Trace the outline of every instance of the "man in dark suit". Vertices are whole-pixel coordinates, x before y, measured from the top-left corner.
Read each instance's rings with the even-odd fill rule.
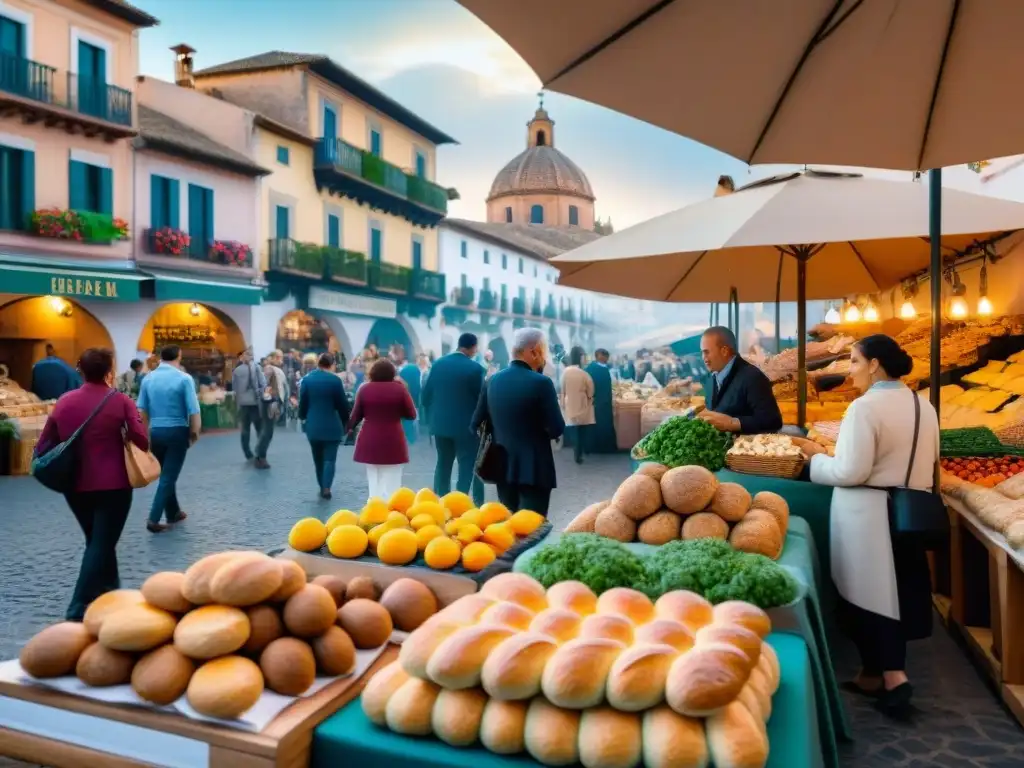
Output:
[[[556,476],[551,441],[562,436],[565,426],[554,385],[543,373],[547,349],[544,334],[539,329],[526,328],[516,331],[512,352],[513,360],[509,367],[493,375],[481,393],[472,424],[475,430],[487,421],[495,444],[501,448],[505,462],[504,481],[496,483],[499,500],[510,510],[530,509],[546,516],[548,512],[551,492],[556,486]]]
[[[298,415],[310,445],[313,458],[316,477],[322,499],[330,499],[332,495],[331,487],[334,479],[338,449],[344,437],[350,411],[341,379],[334,373],[335,360],[333,354],[323,353],[319,357],[317,370],[310,372],[300,381]]]
[[[701,353],[705,365],[711,373],[710,387],[705,390],[711,394],[706,404],[708,408],[698,416],[722,431],[743,434],[751,434],[777,432],[782,428],[782,417],[769,380],[761,370],[738,356],[736,337],[727,327],[715,326],[706,330],[701,339]]]
[[[478,343],[475,334],[465,333],[458,338],[458,350],[442,357],[433,364],[420,395],[421,406],[426,415],[437,453],[434,480],[434,490],[440,497],[451,491],[451,478],[454,462],[458,462],[457,490],[466,493],[472,492],[474,503],[478,506],[484,503],[484,485],[473,473],[479,441],[471,428],[471,422],[485,378],[485,370],[475,359]]]

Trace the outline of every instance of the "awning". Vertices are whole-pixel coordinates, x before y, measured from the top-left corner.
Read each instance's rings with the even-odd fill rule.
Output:
[[[90,264],[87,268],[42,264],[38,262],[10,262],[0,261],[0,293],[36,296],[41,295],[53,295],[83,300],[136,301],[140,300],[140,286],[153,278],[146,274],[132,270],[113,270],[97,269]]]
[[[223,303],[249,305],[259,305],[262,300],[264,288],[247,280],[228,278],[198,276],[193,274],[186,275],[149,269],[149,272],[155,280],[154,298],[159,301],[182,301]]]

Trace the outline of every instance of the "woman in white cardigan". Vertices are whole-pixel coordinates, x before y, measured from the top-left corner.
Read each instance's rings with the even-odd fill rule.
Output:
[[[931,631],[930,579],[925,550],[919,543],[890,537],[887,492],[878,489],[906,486],[921,490],[932,490],[939,453],[939,428],[936,412],[929,402],[920,398],[918,441],[914,450],[915,415],[914,398],[919,397],[899,380],[913,368],[911,358],[892,338],[878,334],[859,341],[852,350],[850,377],[862,395],[850,405],[842,422],[834,458],[817,451],[810,461],[811,481],[835,487],[831,507],[830,555],[833,579],[840,595],[844,628],[858,648],[862,665],[860,675],[843,688],[877,698],[877,706],[888,715],[899,716],[908,712],[912,690],[906,671],[906,641],[928,637]]]

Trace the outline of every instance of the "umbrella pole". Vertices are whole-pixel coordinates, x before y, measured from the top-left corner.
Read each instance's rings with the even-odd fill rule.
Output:
[[[932,318],[930,344],[930,400],[938,416],[940,405],[941,342],[942,274],[941,229],[942,174],[941,167],[929,171],[929,219],[931,312]]]
[[[779,262],[777,275],[775,301],[775,354],[781,353],[781,288],[784,253],[781,249],[779,255]]]
[[[807,395],[806,346],[807,323],[806,310],[806,293],[807,261],[810,256],[809,251],[799,251],[797,257],[797,332],[798,340],[798,405],[797,418],[799,427],[804,428],[806,423]]]

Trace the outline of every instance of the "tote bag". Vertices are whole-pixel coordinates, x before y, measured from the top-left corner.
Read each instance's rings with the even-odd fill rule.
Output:
[[[41,455],[34,457],[31,464],[31,474],[43,485],[49,489],[62,494],[70,492],[74,487],[76,471],[76,457],[73,448],[75,442],[81,433],[114,394],[117,390],[111,389],[95,407],[82,424],[65,440]]]
[[[128,439],[125,434],[124,452],[125,456],[125,464],[130,485],[134,489],[144,488],[159,478],[161,471],[160,463],[151,452],[142,450]],[[122,432],[127,433],[123,428]]]

